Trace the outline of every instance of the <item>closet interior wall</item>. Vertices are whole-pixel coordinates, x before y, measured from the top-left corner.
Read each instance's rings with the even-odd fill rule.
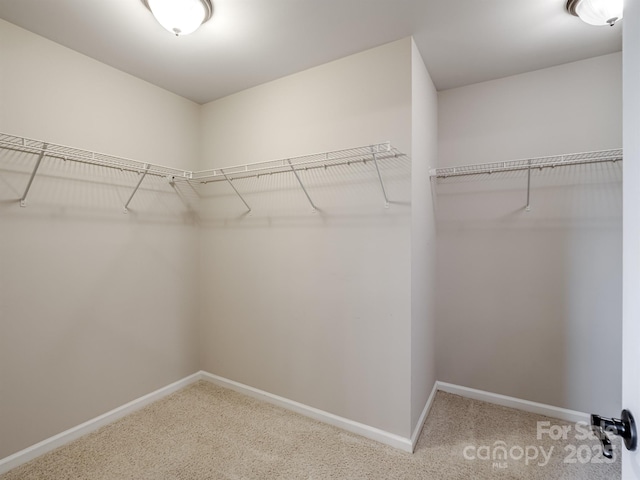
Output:
[[[319,210],[314,213],[292,174],[281,174],[233,182],[253,208],[250,214],[228,184],[214,185],[202,200],[200,353],[202,368],[213,373],[408,438],[414,429],[411,412],[412,389],[428,393],[434,384],[432,349],[424,355],[412,386],[412,196],[412,165],[423,161],[425,170],[436,161],[427,149],[412,154],[412,121],[414,115],[435,134],[436,95],[431,85],[431,95],[420,110],[412,110],[412,62],[423,64],[419,56],[413,57],[413,40],[405,39],[275,81],[205,105],[202,117],[202,169],[298,155],[370,143],[372,139],[387,140],[411,157],[411,162],[392,162],[381,165],[390,204],[386,209],[373,164],[299,173]],[[415,339],[415,349],[428,349],[428,338]],[[428,395],[417,395],[421,412]],[[419,322],[433,322],[425,309]],[[426,71],[420,87],[431,84]],[[434,268],[433,262],[415,267],[423,269]],[[418,187],[428,189],[428,181]]]
[[[526,176],[520,173],[429,182],[428,171],[436,167],[621,147],[621,55],[615,54],[437,94],[412,39],[404,39],[199,106],[0,20],[0,131],[190,170],[210,169],[389,141],[408,156],[381,165],[390,208],[386,207],[372,162],[298,172],[317,208],[314,213],[294,174],[284,173],[233,181],[252,208],[251,214],[227,182],[199,186],[199,223],[162,178],[145,181],[126,216],[121,209],[139,177],[46,160],[23,209],[18,201],[36,156],[2,152],[0,187],[0,433],[0,459],[201,369],[406,438],[412,435],[435,379],[571,409],[615,415],[619,412],[621,235],[620,162],[534,173],[530,212],[525,212]]]
[[[438,252],[437,360],[438,380],[585,412],[601,411],[613,416],[620,410],[621,374],[621,188],[622,162],[534,170],[531,177],[531,210],[526,212],[527,172],[498,173],[437,180]],[[621,54],[617,53],[476,85],[439,92],[439,168],[452,166],[620,148],[622,144]]]
[[[427,281],[435,263],[428,249],[420,254],[421,264],[412,265],[412,232],[419,230],[425,239],[434,228],[412,213],[412,201],[431,197],[429,182],[412,180],[413,165],[424,173],[435,166],[436,116],[436,92],[411,39],[405,39],[252,89],[204,106],[196,105],[2,21],[0,63],[3,66],[0,131],[188,170],[204,170],[388,141],[406,155],[381,159],[379,165],[389,206],[385,201],[375,163],[370,158],[353,164],[297,172],[317,208],[314,212],[294,173],[280,173],[232,181],[252,207],[251,213],[226,181],[195,185],[190,194],[198,213],[194,216],[163,178],[148,175],[125,215],[121,209],[141,175],[44,157],[24,208],[18,202],[38,155],[4,150],[2,157],[2,312],[0,424],[2,432],[1,458],[201,369],[406,438],[411,437],[435,380],[434,353],[429,336],[434,322],[432,305],[412,301],[412,295],[434,287]],[[411,139],[425,127],[430,129],[429,136]],[[416,92],[421,90],[419,106],[411,106]],[[49,72],[45,79],[38,75],[39,67]]]
[[[0,159],[0,459],[187,376],[198,369],[196,345],[196,261],[197,231],[184,207],[164,179],[148,176],[133,200],[128,215],[121,210],[138,179],[138,174],[45,158],[31,188],[25,209],[18,203],[38,155],[2,150]],[[0,131],[192,170],[199,153],[199,105],[195,104],[19,28],[0,20]]]
[[[419,425],[419,420],[437,379],[436,372],[436,348],[435,344],[436,312],[436,241],[435,198],[429,178],[429,170],[438,166],[437,132],[438,124],[438,99],[436,90],[428,71],[415,44],[412,43],[412,150],[411,254],[411,425]]]

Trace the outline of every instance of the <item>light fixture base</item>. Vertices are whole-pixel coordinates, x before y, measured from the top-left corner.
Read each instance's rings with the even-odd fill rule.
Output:
[[[204,15],[202,20],[199,25],[203,24],[210,20],[213,14],[213,6],[211,0],[199,0],[203,7],[204,11]],[[184,34],[180,29],[175,28],[171,28],[161,21],[158,16],[151,7],[148,0],[140,0],[144,5],[165,28],[177,36]],[[192,33],[195,29],[189,29],[186,34]]]
[[[578,17],[586,23],[593,25],[605,25],[614,26],[615,23],[622,19],[622,0],[613,3],[620,3],[619,8],[612,8],[606,9],[598,8],[594,9],[593,3],[588,0],[567,0],[566,9],[571,15]],[[602,17],[603,13],[613,14],[610,18]],[[579,11],[579,7],[584,3],[586,4],[582,12]],[[590,10],[589,15],[583,16],[586,8]]]
[[[567,11],[571,14],[577,17],[579,16],[576,10],[577,5],[579,4],[581,0],[568,0],[566,6]]]

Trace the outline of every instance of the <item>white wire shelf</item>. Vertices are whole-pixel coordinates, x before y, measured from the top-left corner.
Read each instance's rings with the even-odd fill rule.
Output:
[[[494,174],[493,173],[517,171],[535,169],[551,168],[574,165],[607,162],[615,162],[623,160],[623,153],[622,149],[615,149],[613,150],[608,150],[578,153],[544,157],[540,157],[501,162],[497,162],[432,169],[430,172],[430,177],[441,178],[460,176]]]
[[[390,204],[380,169],[379,162],[407,156],[392,146],[389,142],[383,143],[287,158],[275,160],[194,172],[188,181],[192,181],[204,184],[219,182],[227,182],[245,205],[250,213],[252,209],[233,183],[237,179],[284,173],[293,173],[304,193],[314,212],[318,210],[298,173],[304,171],[347,165],[371,163],[375,167],[384,199],[385,208],[388,208]]]
[[[144,172],[148,175],[167,177],[189,177],[192,172],[129,159],[75,148],[8,134],[0,132],[0,148],[10,150],[20,151],[39,155],[44,152],[44,157],[76,162],[127,171],[138,172]]]
[[[522,171],[527,171],[526,200],[525,212],[531,211],[531,171],[538,169],[550,168],[608,162],[617,162],[623,160],[623,153],[622,149],[606,150],[543,157],[539,157],[501,162],[496,162],[434,169],[430,171],[430,178],[441,179],[451,177],[478,175],[490,175],[494,173]]]
[[[282,173],[293,173],[314,211],[317,209],[299,174],[300,171],[345,165],[370,163],[375,167],[386,207],[390,206],[380,168],[379,163],[389,159],[406,158],[406,155],[391,146],[390,142],[289,158],[193,172],[94,152],[4,133],[0,133],[0,149],[11,150],[33,154],[37,158],[26,187],[20,201],[21,206],[26,206],[26,198],[43,159],[50,158],[76,162],[138,173],[140,177],[124,207],[125,212],[144,179],[146,175],[165,177],[177,193],[175,182],[180,180],[192,184],[196,182],[203,184],[222,182],[228,183],[250,212],[251,208],[233,182],[237,179]]]
[[[334,166],[364,163],[374,160],[374,155],[376,161],[404,156],[404,154],[392,147],[390,142],[382,143],[346,149],[275,160],[194,172],[191,178],[203,184],[258,176],[277,173],[290,173],[294,170],[301,171]]]

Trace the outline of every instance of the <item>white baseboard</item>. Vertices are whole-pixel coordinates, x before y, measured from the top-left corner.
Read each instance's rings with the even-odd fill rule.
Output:
[[[414,429],[411,438],[412,449],[411,452],[414,452],[421,432],[427,417],[433,405],[438,388],[438,382],[435,382],[432,390],[428,398],[424,408]]]
[[[456,385],[438,381],[437,384],[437,389],[441,391],[458,395],[469,398],[533,413],[539,414],[574,423],[579,421],[589,423],[590,419],[589,414],[585,413],[553,406],[512,397]]]
[[[404,437],[364,424],[282,397],[207,372],[201,371],[139,398],[97,417],[0,460],[0,475],[27,462],[96,430],[199,380],[205,380],[255,398],[277,405],[286,409],[407,452],[413,452],[438,390],[477,400],[538,414],[571,422],[589,422],[589,414],[475,389],[437,381],[434,386],[410,438]]]
[[[121,418],[182,388],[202,378],[201,372],[198,372],[119,407],[58,434],[0,460],[0,475],[27,462],[96,430]]]
[[[404,437],[367,425],[285,398],[209,373],[201,372],[202,378],[216,384],[281,407],[286,409],[359,435],[407,452],[413,452],[413,444],[411,439]]]

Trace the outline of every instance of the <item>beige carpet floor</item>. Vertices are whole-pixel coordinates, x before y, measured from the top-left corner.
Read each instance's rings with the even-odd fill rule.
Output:
[[[620,479],[619,443],[615,444],[618,461],[604,464],[596,440],[583,440],[573,424],[439,392],[424,427],[414,454],[405,453],[209,383],[200,381],[97,431],[0,476],[0,480],[19,480],[192,479],[579,479]],[[563,426],[571,428],[565,439],[555,440],[545,433],[538,439],[537,422],[545,422],[550,433],[558,433]]]

